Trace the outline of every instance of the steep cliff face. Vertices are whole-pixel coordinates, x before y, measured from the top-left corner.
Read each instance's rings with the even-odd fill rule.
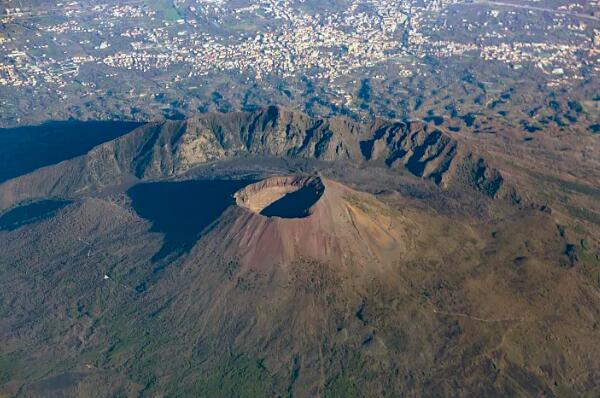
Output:
[[[416,176],[433,180],[437,184],[445,187],[457,180],[465,182],[491,196],[495,196],[503,184],[500,173],[479,155],[475,154],[465,145],[459,142],[449,134],[420,121],[394,122],[379,120],[369,125],[359,124],[344,118],[312,119],[303,114],[275,107],[271,107],[251,113],[217,114],[203,115],[181,122],[167,122],[161,126],[152,126],[153,133],[146,135],[146,139],[133,161],[134,174],[141,178],[178,174],[200,164],[242,155],[260,155],[310,158],[328,161],[348,160],[359,163],[378,164],[394,168],[402,168]],[[465,171],[466,175],[456,175]]]
[[[437,184],[446,185],[454,168],[461,160],[464,149],[459,147],[458,142],[438,129],[430,130],[427,124],[416,121],[406,123],[394,123],[385,125],[376,131],[370,139],[361,142],[362,153],[367,160],[382,161],[390,167],[403,167],[416,176],[433,179]]]
[[[139,152],[133,160],[134,173],[139,177],[155,177],[180,173],[200,164],[242,155],[286,156],[310,158],[331,161],[345,159],[358,159],[360,155],[357,144],[359,138],[358,129],[353,123],[341,119],[323,120],[312,119],[303,114],[275,107],[271,107],[251,113],[215,114],[204,115],[179,122],[166,122],[161,126],[152,126],[153,133],[147,136]]]
[[[488,161],[448,133],[420,121],[398,122],[376,120],[370,124],[360,124],[345,118],[313,119],[304,114],[273,106],[252,112],[218,113],[200,115],[186,120],[147,124],[124,136],[96,147],[85,155],[56,165],[47,167],[5,183],[0,191],[0,202],[3,208],[28,198],[34,186],[37,196],[69,194],[121,183],[133,177],[140,179],[155,179],[179,175],[201,164],[243,156],[291,157],[332,161],[345,160],[360,164],[403,169],[418,177],[429,179],[444,188],[457,184],[466,185],[492,197],[501,195],[505,182],[500,172],[490,165]]]

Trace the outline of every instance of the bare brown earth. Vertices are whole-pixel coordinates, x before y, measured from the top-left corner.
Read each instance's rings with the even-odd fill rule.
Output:
[[[451,396],[595,396],[599,373],[597,337],[598,289],[564,253],[566,242],[552,216],[535,209],[505,211],[503,219],[459,219],[451,215],[407,206],[396,206],[324,178],[325,191],[308,217],[296,219],[269,218],[237,206],[231,207],[206,231],[191,250],[158,272],[149,259],[160,246],[160,234],[148,232],[150,226],[123,202],[106,199],[84,199],[66,207],[55,216],[25,228],[0,232],[3,296],[2,347],[3,390],[10,395],[43,396],[57,392],[81,397],[108,378],[112,381],[104,396],[171,395],[236,396],[240,387],[250,396],[393,396],[406,395]]]
[[[440,130],[419,122],[374,122],[373,126],[354,125],[342,119],[317,121],[285,110],[267,109],[254,114],[214,115],[193,120],[146,126],[70,161],[43,168],[0,185],[0,226],[8,213],[31,201],[44,198],[64,198],[72,201],[45,217],[0,229],[0,393],[10,396],[40,396],[375,397],[387,396],[594,397],[600,395],[600,252],[594,222],[548,205],[521,177],[524,173]],[[227,178],[249,183],[222,199],[225,208],[190,238],[192,244],[156,259],[169,233],[160,229],[160,220],[140,213],[128,188],[135,184],[181,184]],[[260,213],[280,199],[307,186],[318,187],[319,195],[301,217],[266,216]],[[150,198],[183,224],[195,215],[176,212],[210,193],[188,190],[196,194]],[[576,200],[591,200],[595,193],[578,184],[568,186]]]
[[[254,211],[241,211],[235,208],[230,209],[236,220],[224,230],[226,234],[220,241],[232,244],[231,255],[237,257],[242,265],[248,267],[268,267],[292,263],[299,258],[310,258],[320,262],[331,264],[341,269],[363,267],[366,263],[378,268],[389,266],[394,260],[410,250],[412,244],[408,227],[395,218],[396,214],[389,208],[367,194],[354,191],[333,181],[317,177],[318,183],[323,185],[323,194],[310,209],[310,214],[303,218],[264,217]],[[255,195],[262,199],[262,191],[272,192],[272,187],[277,186],[283,188],[300,183],[304,184],[311,183],[310,178],[292,177],[275,177],[262,181],[260,187],[250,186],[236,196],[246,196],[244,203],[252,203]]]

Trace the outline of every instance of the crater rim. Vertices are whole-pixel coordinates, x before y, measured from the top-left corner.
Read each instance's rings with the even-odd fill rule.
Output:
[[[325,185],[319,176],[290,175],[269,177],[240,189],[234,195],[236,205],[251,212],[265,217],[294,218],[303,218],[312,214],[312,209],[321,198],[325,190]]]

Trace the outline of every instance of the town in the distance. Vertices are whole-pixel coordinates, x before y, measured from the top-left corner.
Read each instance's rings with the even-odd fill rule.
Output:
[[[598,108],[598,79],[600,75],[600,7],[598,1],[573,2],[561,0],[514,2],[435,0],[352,0],[320,1],[268,0],[252,1],[200,0],[91,2],[86,0],[61,2],[9,0],[0,9],[0,126],[6,127],[52,119],[103,119],[126,118],[138,120],[179,117],[210,110],[227,111],[277,103],[315,115],[345,114],[360,118],[376,115],[393,118],[428,117],[470,118],[469,114],[479,113],[492,121],[517,120],[533,112],[557,121],[551,93],[571,91],[572,107],[589,111]],[[600,128],[593,116],[579,122],[563,115],[561,122],[596,131]],[[543,109],[527,94],[533,86],[547,93],[547,109]],[[504,105],[509,97],[519,98],[520,109]],[[461,99],[461,110],[445,100],[448,96]],[[472,86],[472,90],[455,89],[456,81]],[[522,128],[536,130],[529,120]]]
[[[438,397],[600,398],[600,0],[0,0],[0,398],[92,397],[329,398]]]

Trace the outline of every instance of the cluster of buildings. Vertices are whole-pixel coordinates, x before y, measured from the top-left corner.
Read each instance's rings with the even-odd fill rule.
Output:
[[[147,30],[136,28],[121,33],[121,37],[130,37],[138,39],[131,43],[131,48],[105,56],[102,60],[106,65],[144,71],[154,68],[167,68],[172,65],[190,65],[190,76],[199,76],[222,70],[254,71],[258,80],[266,75],[275,74],[284,78],[294,76],[300,71],[310,71],[313,77],[324,79],[332,79],[349,73],[356,69],[369,66],[406,53],[402,48],[401,36],[397,34],[398,28],[408,19],[399,6],[393,7],[383,1],[379,2],[383,13],[374,15],[366,12],[356,12],[359,1],[342,14],[324,16],[298,12],[290,0],[279,1],[269,0],[257,5],[236,10],[231,17],[233,22],[241,20],[245,13],[256,13],[258,9],[270,18],[279,22],[276,29],[259,29],[256,33],[224,38],[212,35],[201,29],[184,29],[190,25],[199,25],[187,21],[175,24],[175,29],[152,28]]]
[[[258,80],[272,74],[286,79],[304,73],[314,78],[332,81],[383,62],[397,62],[398,76],[407,77],[415,73],[410,64],[403,68],[402,59],[430,56],[441,58],[470,54],[484,59],[509,63],[517,69],[525,63],[534,65],[557,80],[577,79],[582,56],[598,57],[600,33],[577,44],[558,44],[550,42],[518,42],[487,44],[482,40],[467,42],[433,39],[430,18],[451,2],[435,0],[423,3],[380,0],[353,0],[348,8],[336,12],[310,13],[303,10],[295,0],[258,0],[245,7],[228,8],[226,1],[196,0],[196,5],[188,7],[186,16],[175,20],[162,20],[155,10],[143,4],[96,5],[87,19],[74,1],[68,10],[81,16],[62,23],[49,24],[40,19],[37,26],[39,33],[31,40],[20,40],[18,47],[13,39],[0,38],[0,85],[35,86],[43,83],[61,86],[69,84],[84,64],[143,72],[177,69],[177,73],[191,77],[226,71],[253,72]],[[587,28],[581,23],[571,22],[566,28],[582,34]],[[2,16],[5,23],[22,17],[23,11]],[[246,30],[238,29],[242,21],[256,21],[256,25]],[[491,37],[502,37],[502,32],[489,31]],[[498,18],[499,11],[493,11],[489,18]],[[277,23],[260,25],[262,19]],[[227,28],[232,34],[223,34]]]

